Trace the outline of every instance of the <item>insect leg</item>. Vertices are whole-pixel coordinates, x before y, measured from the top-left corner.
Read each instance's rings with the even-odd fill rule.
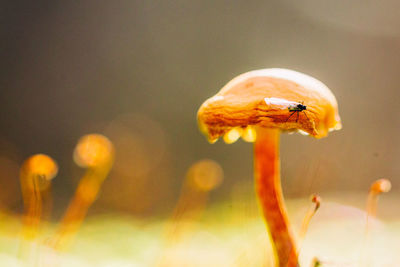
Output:
[[[308,116],[307,116],[305,111],[303,111],[303,112],[307,119],[309,122],[309,120]]]
[[[299,117],[299,113],[301,112],[297,111],[296,123],[297,122],[298,122]]]
[[[293,114],[297,112],[298,111],[292,111],[292,112],[288,118],[287,118],[285,122],[287,122]]]

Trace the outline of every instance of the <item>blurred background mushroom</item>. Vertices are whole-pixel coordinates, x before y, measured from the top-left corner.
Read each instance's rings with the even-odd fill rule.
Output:
[[[35,154],[24,161],[20,171],[20,179],[22,195],[24,200],[24,210],[25,208],[23,235],[24,239],[29,240],[33,240],[37,237],[42,213],[43,199],[42,195],[45,190],[50,187],[51,180],[57,175],[58,171],[57,163],[49,156],[42,154]]]
[[[107,137],[99,134],[89,134],[80,138],[74,150],[73,157],[76,164],[83,168],[87,168],[86,172],[80,180],[74,195],[61,221],[57,231],[50,241],[50,246],[57,250],[61,250],[69,246],[71,242],[82,223],[90,207],[98,197],[102,184],[107,177],[112,167],[114,160],[114,147]]]
[[[400,24],[400,17],[389,16],[400,4],[392,0],[381,1],[378,9],[375,4],[365,5],[359,2],[336,1],[328,6],[332,13],[306,12],[315,8],[327,10],[326,6],[311,0],[303,6],[294,1],[239,1],[228,5],[224,2],[179,1],[174,4],[151,1],[142,2],[125,0],[117,3],[90,1],[84,3],[52,2],[39,6],[27,1],[5,1],[2,34],[1,64],[4,74],[1,79],[0,108],[2,115],[0,121],[0,137],[17,148],[19,161],[33,152],[42,151],[58,159],[59,164],[70,167],[63,169],[54,183],[56,210],[54,216],[60,217],[76,185],[70,178],[77,170],[69,156],[77,138],[89,132],[100,132],[115,119],[127,113],[144,114],[158,125],[163,132],[169,163],[159,171],[172,187],[163,192],[168,201],[162,198],[151,200],[152,211],[173,208],[175,195],[179,192],[186,166],[203,157],[210,157],[225,166],[240,166],[240,168],[224,168],[228,179],[216,198],[223,199],[228,196],[233,185],[251,173],[252,166],[251,157],[240,160],[228,154],[252,154],[251,147],[241,143],[228,148],[219,144],[215,147],[205,146],[193,120],[198,106],[232,77],[249,70],[271,66],[284,67],[301,71],[322,80],[334,88],[346,126],[343,133],[318,144],[298,136],[285,140],[282,145],[284,181],[288,197],[307,196],[313,192],[345,190],[364,190],[364,182],[371,183],[377,176],[396,177],[399,172],[400,149],[397,141],[400,119],[397,115],[399,94],[396,86],[400,81],[397,71],[400,67],[400,43],[396,34],[392,34],[387,30]],[[100,199],[93,211],[118,205]],[[149,208],[136,209],[136,214],[149,214]],[[298,153],[290,153],[294,143],[300,145]],[[159,180],[155,174],[147,180],[150,184]],[[313,167],[304,166],[303,162],[313,162]],[[331,24],[332,20],[352,23]],[[362,18],[352,16],[362,10]],[[107,196],[107,201],[115,201]]]

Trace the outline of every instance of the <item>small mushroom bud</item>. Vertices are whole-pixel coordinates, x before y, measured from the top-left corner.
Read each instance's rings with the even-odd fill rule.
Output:
[[[312,194],[310,200],[311,198],[312,205],[305,216],[303,220],[302,225],[300,231],[299,238],[300,236],[300,243],[304,239],[308,229],[309,224],[311,220],[317,211],[320,207],[321,202],[321,198],[319,195],[315,194]]]
[[[371,219],[376,217],[377,208],[378,200],[380,194],[389,192],[391,189],[391,182],[387,179],[378,179],[371,184],[369,192],[367,199],[367,203],[366,207],[367,213],[366,224],[365,239],[364,246],[362,250],[362,261],[360,266],[368,266],[371,259],[371,253],[372,255],[371,246],[371,229],[372,231]]]

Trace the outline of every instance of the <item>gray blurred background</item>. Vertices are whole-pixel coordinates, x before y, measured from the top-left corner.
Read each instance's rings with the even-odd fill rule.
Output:
[[[241,141],[227,146],[220,141],[211,146],[197,129],[196,112],[203,101],[214,94],[233,77],[249,70],[276,67],[293,69],[311,75],[324,82],[337,97],[344,128],[323,139],[317,140],[299,135],[282,135],[282,164],[283,186],[286,197],[304,197],[314,192],[351,191],[366,192],[371,182],[378,178],[391,178],[394,192],[398,191],[400,172],[399,119],[400,99],[400,1],[293,0],[272,1],[3,1],[1,9],[1,64],[2,70],[0,89],[0,200],[3,207],[20,210],[21,204],[18,180],[18,168],[25,157],[38,152],[51,155],[61,166],[53,187],[55,217],[63,212],[83,171],[73,164],[72,153],[79,136],[97,131],[108,136],[117,148],[116,164],[93,211],[121,211],[143,216],[168,213],[175,203],[187,169],[198,160],[209,157],[221,164],[225,174],[224,184],[212,194],[213,201],[230,199],[233,186],[252,183],[252,145]]]

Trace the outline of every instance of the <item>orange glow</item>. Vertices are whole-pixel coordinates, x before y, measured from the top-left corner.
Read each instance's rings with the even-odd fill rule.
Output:
[[[187,178],[190,181],[192,181],[192,185],[199,190],[204,191],[209,191],[214,189],[222,183],[223,179],[223,171],[220,165],[216,161],[206,159],[199,161],[192,165],[188,171]]]
[[[83,136],[79,141],[74,151],[74,160],[76,164],[82,167],[95,167],[100,165],[105,164],[110,161],[113,154],[113,147],[111,143],[105,136],[98,134],[91,134]]]

